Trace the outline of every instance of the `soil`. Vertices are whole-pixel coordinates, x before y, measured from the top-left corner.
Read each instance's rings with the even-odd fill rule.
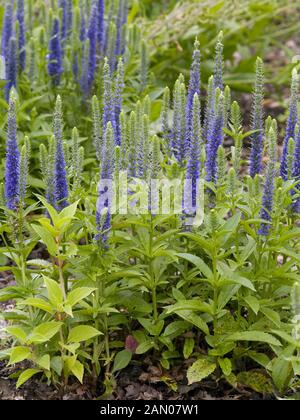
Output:
[[[96,399],[117,400],[175,400],[173,401],[188,400],[269,400],[276,399],[272,396],[259,394],[243,387],[236,389],[232,388],[226,383],[222,381],[218,383],[212,380],[208,380],[197,383],[191,385],[187,385],[184,372],[179,373],[179,369],[182,370],[182,366],[174,369],[168,376],[164,376],[158,367],[134,364],[122,371],[116,379],[116,383],[114,389],[110,395],[105,395],[103,385],[100,381],[97,387],[85,382],[82,386],[76,382],[63,389],[57,389],[40,381],[38,377],[25,383],[21,389],[17,390],[15,386],[15,380],[8,377],[14,372],[12,368],[6,367],[4,362],[0,362],[0,400],[92,400]]]

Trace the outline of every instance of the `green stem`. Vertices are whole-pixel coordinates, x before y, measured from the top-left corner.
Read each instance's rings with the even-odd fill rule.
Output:
[[[152,259],[153,243],[153,217],[151,213],[150,218],[150,222],[149,243],[149,272],[151,280],[152,288],[152,298],[153,314],[153,318],[156,324],[158,317],[157,302],[157,298],[156,283],[154,277],[152,262],[153,258]]]
[[[65,283],[63,273],[63,261],[59,259],[59,255],[58,257],[58,265],[59,277],[59,281],[62,292],[64,299],[65,301],[67,297]]]
[[[218,283],[217,263],[217,254],[216,249],[215,249],[212,260],[213,273],[214,283],[213,299],[214,303],[214,312],[213,327],[215,332],[217,325],[217,320],[216,316],[218,300],[218,287],[217,283]]]
[[[156,288],[155,286],[152,290],[152,296],[153,312],[153,317],[155,322],[157,322],[158,317],[157,302],[157,297]]]
[[[108,322],[107,315],[105,312],[103,315],[104,336],[105,349],[106,357],[107,361],[111,360],[110,359],[109,337],[108,332]],[[106,270],[102,278],[101,285],[101,297],[103,300],[104,302],[105,298],[105,284]],[[108,362],[107,366],[106,371],[109,372],[110,365]]]

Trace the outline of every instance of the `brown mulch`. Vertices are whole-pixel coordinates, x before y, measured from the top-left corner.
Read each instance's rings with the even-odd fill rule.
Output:
[[[110,395],[105,394],[105,389],[100,379],[96,387],[86,382],[82,385],[77,382],[72,383],[65,388],[55,388],[43,382],[37,377],[30,380],[17,390],[15,386],[15,379],[8,378],[14,371],[12,367],[6,367],[4,362],[0,362],[0,400],[93,400],[98,399],[121,400],[159,400],[163,401],[204,400],[269,400],[275,397],[268,395],[262,395],[241,386],[236,390],[224,381],[217,382],[213,380],[207,380],[189,385],[188,386],[182,366],[178,366],[172,369],[170,373],[164,374],[161,369],[155,366],[151,366],[141,365],[134,363],[116,376],[114,388]]]

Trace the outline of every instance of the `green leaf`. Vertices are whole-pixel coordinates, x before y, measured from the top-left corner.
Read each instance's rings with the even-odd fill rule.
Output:
[[[53,369],[60,377],[63,367],[63,362],[61,357],[57,356],[51,358],[50,365],[51,369]]]
[[[197,299],[192,299],[194,300],[181,300],[172,305],[166,307],[166,313],[168,314],[173,313],[177,313],[181,311],[197,311],[207,313],[212,315],[213,313],[213,308],[208,303],[204,302],[201,301]]]
[[[261,310],[262,313],[278,327],[280,328],[281,326],[281,322],[279,313],[275,311],[270,308],[266,307],[262,307]]]
[[[50,204],[47,201],[43,196],[37,195],[37,196],[44,206],[49,214],[54,225],[57,223],[58,217],[58,213],[54,207]]]
[[[28,359],[31,354],[31,350],[29,347],[17,346],[13,348],[12,349],[10,353],[10,358],[8,364],[9,365],[15,364],[20,362],[26,359]]]
[[[47,229],[42,226],[38,225],[32,225],[32,227],[41,239],[42,241],[46,246],[50,254],[50,255],[55,256],[57,252],[57,245],[52,235]]]
[[[66,304],[70,305],[72,307],[79,302],[88,296],[97,289],[93,288],[85,287],[78,287],[69,292],[67,297]]]
[[[216,364],[204,358],[201,358],[196,361],[188,368],[187,372],[188,384],[190,385],[196,382],[200,382],[203,379],[207,377],[214,372],[216,368]]]
[[[265,374],[256,370],[251,370],[253,371],[241,372],[237,375],[237,378],[238,382],[252,389],[257,392],[264,394],[272,394],[273,392],[273,388],[272,383],[269,377]]]
[[[254,251],[256,248],[256,243],[255,239],[249,236],[248,237],[248,242],[244,248],[240,255],[240,262],[243,263],[245,262]]]
[[[81,384],[83,381],[84,367],[82,363],[81,363],[77,360],[76,360],[71,369],[71,371],[74,375],[79,381]]]
[[[250,290],[255,291],[255,288],[252,282],[248,279],[240,275],[231,269],[227,264],[222,261],[218,261],[218,270],[220,273],[222,277],[219,281],[219,285],[234,284],[238,284],[250,289]]]
[[[138,320],[140,323],[151,335],[156,336],[160,335],[161,332],[164,326],[164,322],[163,320],[159,320],[154,323],[150,320],[145,318],[138,318]]]
[[[34,187],[34,188],[38,188],[44,190],[45,188],[45,184],[42,180],[32,176],[29,174],[27,179],[28,185]],[[31,137],[32,139],[32,136]]]
[[[192,355],[194,349],[195,341],[193,338],[187,337],[184,342],[183,353],[184,358],[187,359]]]
[[[272,330],[272,334],[273,333],[277,335],[287,342],[287,343],[291,344],[296,347],[300,348],[300,343],[290,335],[284,331],[278,330]]]
[[[219,310],[223,309],[233,296],[235,296],[241,287],[241,285],[239,284],[234,284],[232,285],[227,285],[223,286],[219,294],[218,299],[218,310]]]
[[[49,322],[43,323],[36,327],[28,337],[28,342],[31,343],[37,344],[39,343],[43,343],[49,341],[60,329],[62,325],[62,322],[51,321]]]
[[[123,369],[128,366],[132,358],[132,354],[133,354],[130,350],[124,349],[116,354],[114,361],[114,363],[112,373],[113,373],[119,370]]]
[[[48,293],[48,297],[50,301],[57,310],[61,310],[63,302],[63,294],[61,288],[57,282],[47,277],[43,276],[44,280]]]
[[[192,240],[198,244],[199,246],[200,244],[200,248],[205,250],[207,253],[207,254],[211,256],[214,252],[214,245],[207,239],[202,237],[202,236],[190,233],[182,233],[178,235],[180,236],[184,236]]]
[[[194,325],[206,334],[209,334],[209,329],[207,325],[200,316],[197,315],[191,311],[189,311],[181,310],[177,312],[177,315],[187,321]]]
[[[36,361],[37,365],[45,369],[46,370],[50,370],[50,358],[49,354],[46,354],[42,356]]]
[[[250,307],[255,314],[256,316],[258,313],[260,308],[260,304],[258,300],[255,296],[250,295],[243,298],[248,306]]]
[[[154,342],[150,340],[148,340],[139,344],[135,352],[137,354],[143,354],[147,352],[149,350],[154,347]]]
[[[93,327],[85,325],[80,325],[82,326],[77,326],[72,329],[69,333],[68,339],[68,343],[75,343],[88,340],[92,338],[101,334],[103,334],[101,332],[97,330]]]
[[[270,359],[269,358],[266,354],[262,353],[258,353],[254,351],[249,351],[248,353],[249,357],[259,364],[265,368],[266,368],[269,363],[270,363]]]
[[[53,307],[47,302],[44,299],[40,298],[28,298],[21,302],[22,305],[26,305],[38,308],[46,312],[51,313],[53,312]]]
[[[15,337],[22,343],[24,343],[26,340],[27,335],[25,331],[20,327],[16,326],[8,326],[10,327],[6,327],[6,331],[10,334]]]
[[[212,278],[213,276],[213,274],[211,270],[205,262],[199,257],[191,254],[185,253],[177,253],[176,255],[190,262],[196,266],[202,274],[203,274],[208,278]]]
[[[289,356],[292,356],[294,352],[294,348],[293,345],[289,345],[282,353],[278,358],[276,358],[272,366],[272,378],[277,389],[282,392],[287,388],[292,378],[293,374],[293,370],[292,363],[288,360],[285,359]]]
[[[180,321],[174,321],[167,325],[164,331],[164,334],[163,334],[165,337],[174,336],[176,337],[184,332],[189,326],[189,325],[187,322],[179,320]]]
[[[240,222],[241,217],[241,213],[236,213],[235,215],[226,220],[226,222],[221,226],[220,231],[217,232],[217,237],[219,238],[221,245],[222,246],[228,241],[230,237],[234,235],[238,226]]]
[[[78,199],[77,201],[70,205],[66,207],[60,212],[59,217],[60,218],[67,218],[72,219],[74,216],[76,212],[79,201]]]
[[[230,359],[228,358],[219,358],[218,361],[219,364],[223,373],[225,376],[229,376],[232,372],[232,364]]]
[[[65,349],[69,351],[68,352],[72,353],[72,355],[76,355],[76,350],[80,347],[80,343],[78,342],[69,344],[64,344],[61,346]]]
[[[30,266],[42,268],[51,267],[51,263],[48,261],[41,259],[30,259],[32,260],[27,260],[26,263],[27,266]]]
[[[22,372],[18,379],[16,386],[16,388],[19,388],[21,386],[34,375],[42,371],[40,369],[32,368],[33,369],[28,369]]]
[[[209,350],[208,354],[212,356],[218,356],[222,357],[233,350],[236,346],[237,345],[233,342],[222,342],[215,347]],[[209,344],[209,337],[212,337],[207,335],[206,340]]]
[[[273,336],[271,334],[259,331],[243,331],[245,332],[240,332],[234,333],[226,337],[227,342],[228,341],[250,341],[263,342],[272,345],[277,346],[281,346],[281,343]]]

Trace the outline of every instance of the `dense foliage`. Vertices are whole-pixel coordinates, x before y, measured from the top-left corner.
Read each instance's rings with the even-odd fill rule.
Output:
[[[1,81],[2,96],[1,105],[5,110],[1,132],[4,141],[1,146],[3,186],[1,193],[0,226],[1,245],[0,252],[1,272],[13,274],[15,284],[0,288],[0,302],[13,301],[13,309],[0,313],[7,324],[2,340],[1,357],[16,366],[17,388],[34,375],[56,386],[67,386],[70,380],[102,380],[109,395],[119,371],[148,354],[153,364],[161,365],[165,379],[174,365],[186,365],[188,384],[198,382],[210,375],[235,387],[240,383],[262,393],[282,395],[298,387],[300,335],[299,219],[300,207],[300,130],[298,124],[298,79],[297,66],[292,70],[290,102],[282,152],[278,152],[279,133],[277,121],[264,114],[264,66],[262,58],[256,58],[250,128],[244,129],[244,113],[237,101],[233,101],[224,76],[223,33],[216,35],[213,75],[201,86],[202,44],[196,39],[189,69],[179,75],[173,87],[156,88],[149,70],[150,63],[147,38],[133,22],[136,6],[121,0],[107,3],[101,0],[35,2],[18,0],[5,3],[2,30],[2,67],[6,80]],[[118,212],[110,196],[112,184],[117,191]],[[161,191],[153,201],[155,190]]]

